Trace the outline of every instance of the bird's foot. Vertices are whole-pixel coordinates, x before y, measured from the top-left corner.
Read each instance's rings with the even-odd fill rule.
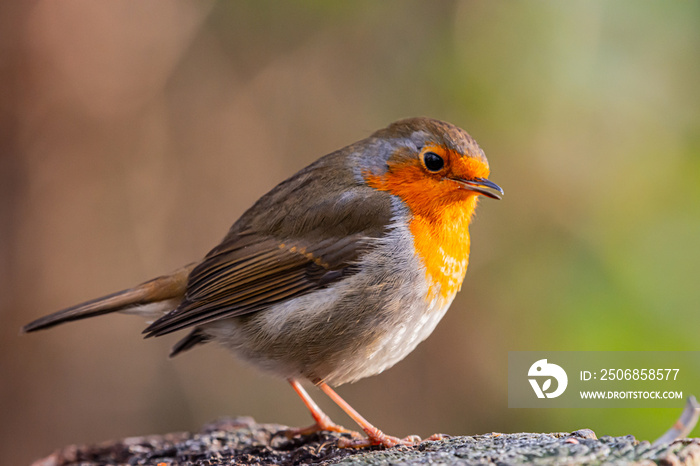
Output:
[[[409,436],[402,439],[384,434],[381,436],[372,438],[368,437],[360,439],[354,439],[342,438],[338,440],[337,446],[340,448],[361,448],[378,445],[381,445],[387,448],[390,448],[398,445],[411,446],[415,445],[421,442],[421,438],[415,435]]]
[[[353,431],[336,424],[327,417],[325,419],[321,419],[317,422],[307,427],[291,428],[284,431],[285,436],[290,439],[296,436],[300,436],[309,435],[321,431],[327,431],[348,434],[355,438],[359,439],[363,436],[359,432]]]
[[[412,435],[402,438],[387,435],[375,428],[375,429],[366,431],[368,437],[360,439],[352,439],[342,438],[338,440],[338,448],[362,448],[371,446],[380,445],[389,448],[400,445],[405,446],[414,446],[424,441],[417,435]],[[444,434],[434,434],[424,440],[429,441],[436,441],[449,437]]]

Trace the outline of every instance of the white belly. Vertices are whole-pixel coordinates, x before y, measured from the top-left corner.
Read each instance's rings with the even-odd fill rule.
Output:
[[[420,343],[430,335],[444,315],[451,304],[451,300],[440,307],[435,301],[417,318],[407,320],[397,325],[375,344],[366,357],[369,363],[366,371],[356,374],[354,381],[369,376],[378,374],[391,367],[406,357]]]

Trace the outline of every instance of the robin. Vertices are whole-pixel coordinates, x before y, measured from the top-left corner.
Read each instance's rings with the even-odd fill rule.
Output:
[[[265,194],[233,224],[225,238],[200,261],[137,286],[50,314],[25,326],[23,332],[33,332],[70,321],[116,312],[140,315],[153,321],[143,332],[149,338],[189,329],[189,333],[172,348],[171,356],[214,340],[253,365],[287,379],[310,411],[316,423],[310,427],[290,430],[290,436],[324,430],[353,433],[354,439],[342,438],[341,446],[413,444],[421,440],[415,435],[401,439],[382,433],[339,397],[332,387],[378,374],[400,361],[433,331],[460,289],[467,268],[470,246],[468,227],[480,195],[500,200],[503,190],[489,179],[489,166],[482,150],[467,132],[449,123],[427,118],[410,118],[396,122],[360,141],[320,158]],[[368,434],[366,439],[335,424],[321,411],[298,381],[312,381],[335,402]]]

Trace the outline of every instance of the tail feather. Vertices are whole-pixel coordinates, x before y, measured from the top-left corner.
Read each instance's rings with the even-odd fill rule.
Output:
[[[49,328],[63,323],[125,310],[135,307],[184,297],[189,274],[196,264],[190,264],[168,275],[159,277],[132,288],[114,293],[103,297],[82,303],[40,318],[24,326],[21,331],[26,333]]]
[[[177,342],[171,350],[169,357],[171,358],[183,352],[191,349],[196,346],[207,343],[211,338],[196,328],[185,337]]]

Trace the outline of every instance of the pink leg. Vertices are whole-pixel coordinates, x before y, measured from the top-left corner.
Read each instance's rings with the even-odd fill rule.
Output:
[[[420,437],[414,435],[406,437],[402,439],[384,434],[384,433],[370,423],[355,410],[333,390],[326,383],[321,383],[317,386],[323,391],[364,430],[368,437],[367,439],[358,440],[340,439],[339,446],[344,448],[351,447],[362,447],[381,444],[386,447],[392,447],[398,445],[414,445],[421,442]]]
[[[330,431],[342,433],[348,433],[360,437],[359,433],[347,429],[334,423],[319,407],[313,400],[299,382],[293,379],[288,379],[289,383],[300,397],[310,412],[316,423],[304,428],[297,428],[288,430],[286,434],[290,438],[297,435],[307,435],[319,431]]]

